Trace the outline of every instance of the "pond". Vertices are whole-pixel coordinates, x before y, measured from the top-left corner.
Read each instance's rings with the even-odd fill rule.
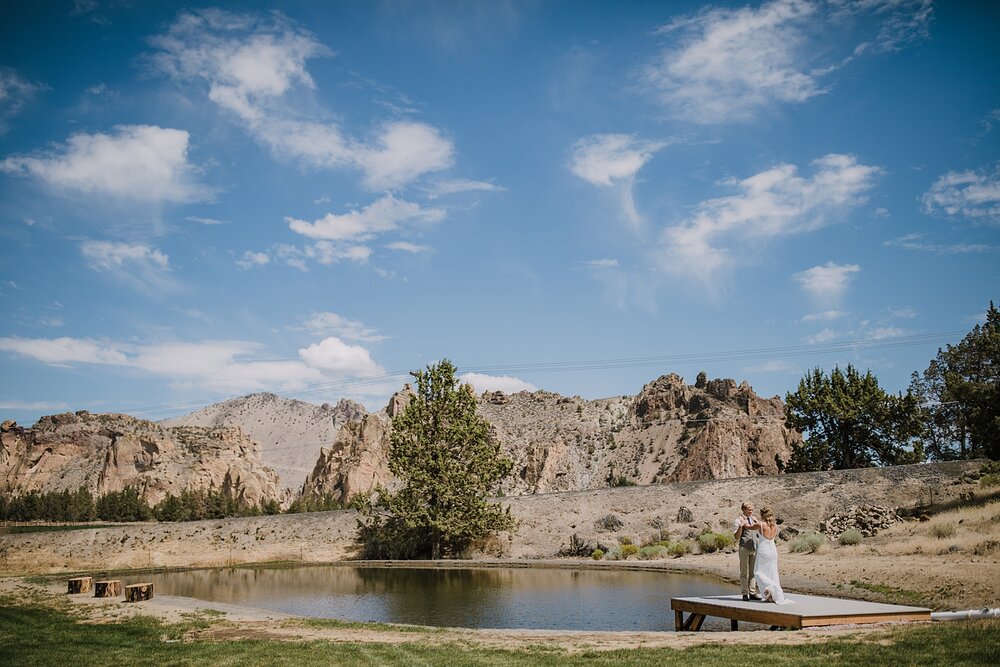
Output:
[[[650,571],[536,568],[474,568],[380,567],[329,565],[286,568],[233,568],[165,573],[151,576],[156,593],[234,604],[304,616],[345,620],[475,628],[513,628],[624,631],[673,631],[674,623],[670,597],[737,593],[738,589],[707,576]]]

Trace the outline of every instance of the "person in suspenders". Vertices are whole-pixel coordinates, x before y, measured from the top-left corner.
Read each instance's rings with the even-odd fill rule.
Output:
[[[745,502],[741,505],[742,513],[734,522],[734,538],[739,546],[740,584],[743,601],[754,600],[760,600],[757,591],[756,582],[753,577],[756,557],[756,537],[758,533],[757,522],[753,517],[754,505],[749,502]]]

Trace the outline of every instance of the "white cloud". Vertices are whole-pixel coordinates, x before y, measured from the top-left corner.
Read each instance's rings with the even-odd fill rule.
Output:
[[[963,254],[979,254],[1000,251],[1000,246],[977,243],[956,243],[950,244],[932,243],[924,241],[925,235],[918,233],[913,233],[883,242],[886,247],[898,247],[906,250],[926,252],[931,252],[942,255]]]
[[[479,191],[492,192],[500,192],[507,189],[491,182],[462,179],[454,179],[456,180],[442,181],[433,184],[428,190],[427,197],[432,200],[440,197],[467,192]]]
[[[146,125],[116,126],[113,134],[74,134],[61,148],[33,155],[11,156],[0,162],[0,169],[10,174],[34,177],[55,188],[88,194],[107,195],[124,199],[155,202],[189,202],[207,199],[212,195],[209,189],[194,182],[193,175],[194,169],[187,161],[189,135],[186,131]]]
[[[603,258],[586,261],[586,263],[589,268],[596,270],[615,268],[619,266],[618,260],[613,258]]]
[[[821,303],[838,303],[846,292],[849,283],[853,276],[861,270],[859,265],[838,265],[828,261],[825,265],[816,266],[804,271],[795,274],[794,278],[807,293]]]
[[[782,164],[733,184],[740,190],[739,194],[705,201],[697,207],[695,215],[679,224],[667,228],[661,233],[659,262],[662,269],[698,280],[711,292],[715,291],[724,276],[733,266],[746,244],[763,242],[767,239],[812,231],[837,220],[851,208],[863,203],[865,192],[872,187],[881,170],[877,167],[860,164],[854,156],[831,154],[814,161],[817,170],[811,178],[800,177],[794,165]]]
[[[500,391],[508,394],[515,393],[522,391],[536,391],[537,387],[518,378],[507,376],[493,376],[475,373],[466,373],[460,375],[458,379],[462,383],[472,385],[476,393],[480,394],[486,391]]]
[[[659,31],[671,38],[671,44],[646,71],[646,79],[665,107],[677,116],[696,123],[711,123],[751,120],[761,110],[778,103],[800,103],[825,92],[812,74],[802,71],[804,38],[802,27],[818,9],[815,4],[798,0],[776,0],[762,5],[758,8],[712,9],[665,26]]]
[[[904,329],[896,327],[876,327],[868,332],[869,339],[880,340],[899,337],[906,335],[908,332]]]
[[[236,263],[240,268],[247,270],[259,266],[264,266],[270,263],[271,259],[269,255],[263,252],[245,251],[241,259],[237,260]]]
[[[820,312],[808,314],[802,317],[802,322],[829,321],[839,319],[847,315],[845,312],[837,310],[828,310]]]
[[[304,330],[316,335],[325,335],[333,334],[345,339],[363,342],[377,342],[387,339],[384,335],[379,334],[377,330],[367,327],[361,322],[349,319],[332,312],[315,312],[304,322],[302,327],[292,330]]]
[[[415,121],[398,121],[382,123],[371,143],[352,137],[333,122],[303,118],[303,111],[286,98],[298,88],[312,89],[316,86],[305,65],[309,59],[333,53],[306,31],[276,12],[264,18],[212,9],[182,13],[165,34],[152,37],[149,43],[159,50],[149,58],[154,67],[179,82],[202,81],[208,86],[207,99],[238,117],[256,139],[269,147],[273,153],[318,168],[352,167],[363,171],[365,186],[375,191],[402,187],[425,174],[450,167],[454,161],[454,146],[437,128]]]
[[[668,144],[662,142],[641,140],[631,135],[619,134],[599,134],[582,138],[574,144],[569,166],[573,173],[584,180],[599,186],[611,186],[614,182],[632,179],[635,175],[653,156],[658,151]]]
[[[388,249],[401,251],[416,254],[428,252],[432,250],[431,246],[415,244],[407,242],[393,242],[386,246]]]
[[[929,214],[942,212],[948,216],[965,218],[973,221],[1000,224],[1000,163],[990,173],[985,170],[975,171],[949,172],[939,178],[922,197],[924,211]]]
[[[804,338],[807,343],[813,345],[828,342],[839,337],[839,334],[828,328],[826,328],[818,333]]]
[[[9,120],[20,113],[34,98],[43,87],[25,80],[12,69],[0,67],[0,135],[7,131]]]
[[[878,32],[874,39],[876,50],[884,52],[895,52],[912,43],[926,39],[930,36],[929,28],[933,15],[933,0],[832,0],[832,5],[846,14],[866,13],[878,19]]]
[[[320,342],[299,350],[299,355],[303,362],[309,367],[344,376],[372,376],[384,374],[384,370],[372,360],[369,351],[360,346],[346,344],[338,338],[330,336]]]
[[[209,226],[228,224],[228,221],[220,220],[212,218],[193,216],[188,216],[184,219],[187,221],[193,222],[204,225]]]
[[[438,208],[426,209],[415,203],[396,198],[390,194],[379,199],[360,210],[355,209],[343,215],[328,214],[312,223],[289,217],[284,218],[291,230],[308,238],[335,241],[358,240],[366,240],[389,231],[397,230],[403,223],[416,222],[438,222],[444,219],[446,213],[444,209]]]
[[[46,364],[63,365],[80,363],[128,368],[151,375],[167,378],[175,388],[190,388],[231,393],[267,390],[289,390],[300,389],[308,385],[345,377],[380,375],[385,373],[364,348],[345,344],[332,337],[300,351],[300,358],[274,361],[259,343],[234,340],[213,340],[193,342],[168,342],[142,345],[68,338],[46,339],[0,338],[0,350],[30,358]],[[381,385],[360,391],[380,395],[385,392],[385,387]]]
[[[107,274],[141,291],[154,292],[170,291],[176,289],[177,285],[169,275],[170,268],[168,256],[161,251],[143,244],[133,244],[103,241],[87,241],[80,244],[81,252],[89,267],[98,272]]]
[[[0,410],[45,411],[64,410],[68,408],[68,405],[64,403],[55,403],[43,401],[35,401],[35,402],[15,400],[6,400],[0,399]]]

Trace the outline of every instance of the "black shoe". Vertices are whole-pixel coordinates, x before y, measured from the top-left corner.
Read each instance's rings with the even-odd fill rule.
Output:
[[[748,595],[743,595],[742,597],[743,601],[749,601],[749,599],[750,599]]]
[[[762,599],[759,595],[755,594],[751,594],[749,597],[753,600],[758,601],[762,600]]]

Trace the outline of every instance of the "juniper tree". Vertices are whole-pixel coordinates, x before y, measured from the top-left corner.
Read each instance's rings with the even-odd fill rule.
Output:
[[[393,495],[379,486],[372,497],[364,497],[355,502],[364,518],[359,522],[368,557],[389,558],[439,558],[457,556],[475,540],[493,533],[512,530],[513,522],[509,509],[489,500],[512,468],[511,460],[504,456],[488,422],[476,413],[476,398],[470,385],[460,385],[455,376],[456,368],[450,361],[444,360],[415,373],[416,389],[408,405],[393,417],[388,460],[390,471],[402,481],[402,488]]]
[[[919,438],[924,430],[921,411],[916,398],[910,393],[892,396],[881,389],[875,376],[869,371],[863,375],[849,364],[844,372],[838,366],[827,376],[819,367],[805,375],[795,392],[786,395],[786,419],[788,427],[803,431],[804,442],[794,453],[789,465],[789,471],[813,471],[915,463],[923,460],[923,450]]]

